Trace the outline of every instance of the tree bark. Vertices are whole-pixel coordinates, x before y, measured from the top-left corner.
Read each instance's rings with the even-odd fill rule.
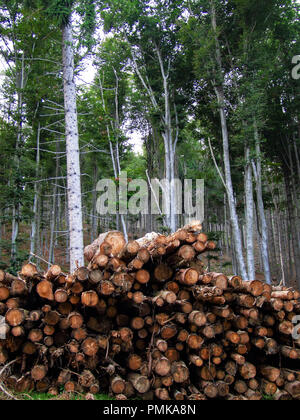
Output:
[[[78,265],[82,266],[84,262],[83,251],[83,229],[82,212],[81,191],[80,168],[80,158],[77,113],[76,94],[76,89],[74,77],[74,63],[73,40],[71,17],[70,15],[70,22],[64,26],[62,30],[63,40],[63,68],[64,90],[65,120],[67,161],[68,201],[68,214],[69,228],[70,250],[70,270],[73,271],[76,266],[76,261],[78,261]]]
[[[260,243],[261,247],[261,253],[264,271],[265,279],[268,284],[271,284],[271,274],[269,256],[269,245],[268,228],[266,218],[263,198],[262,183],[262,172],[261,153],[259,135],[257,127],[256,121],[254,121],[254,132],[256,148],[256,164],[254,168],[254,172],[256,183],[256,196],[258,212],[259,216],[260,234],[261,239]]]
[[[30,247],[30,252],[31,254],[36,253],[36,249],[38,237],[38,231],[39,219],[38,221],[39,215],[38,209],[39,191],[39,182],[35,182],[34,187],[34,193],[33,214],[33,218],[31,226]],[[37,137],[37,141],[36,164],[36,179],[37,181],[39,176],[40,154],[40,122],[38,125]]]
[[[254,207],[253,192],[252,169],[250,155],[250,146],[247,144],[245,148],[245,158],[246,162],[245,173],[245,189],[246,211],[246,240],[247,256],[248,276],[248,280],[255,280],[255,272],[254,249],[253,233],[254,231]]]

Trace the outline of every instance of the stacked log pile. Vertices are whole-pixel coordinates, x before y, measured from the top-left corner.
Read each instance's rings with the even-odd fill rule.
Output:
[[[100,236],[94,243],[86,248],[85,255],[89,263],[88,267],[78,267],[73,274],[64,274],[59,266],[53,266],[42,275],[32,263],[24,265],[17,278],[0,270],[0,314],[5,319],[0,328],[7,338],[0,340],[0,365],[5,366],[13,360],[2,379],[8,388],[21,392],[34,390],[56,395],[62,390],[69,392],[109,393],[120,399],[139,397],[149,400],[203,400],[207,399],[256,400],[269,396],[276,400],[300,398],[300,339],[296,339],[294,322],[300,311],[299,292],[285,287],[273,287],[258,281],[245,282],[238,276],[228,278],[224,273],[206,273],[200,255],[216,247],[201,230],[201,225],[196,222],[169,236],[150,234],[139,240],[126,243],[121,232],[109,232]]]

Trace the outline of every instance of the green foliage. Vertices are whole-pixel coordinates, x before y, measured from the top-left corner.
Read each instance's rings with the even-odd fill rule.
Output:
[[[45,11],[47,15],[52,18],[53,16],[59,25],[66,25],[70,22],[69,21],[73,6],[74,6],[75,0],[49,0],[49,4],[46,7]]]

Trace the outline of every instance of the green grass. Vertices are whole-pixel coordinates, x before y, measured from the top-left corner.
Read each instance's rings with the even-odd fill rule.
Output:
[[[14,393],[13,395],[19,400],[73,400],[71,401],[80,400],[85,400],[86,396],[84,394],[74,393],[76,394],[66,393],[62,393],[57,396],[55,396],[45,393],[31,392],[27,392],[29,393]],[[107,396],[109,395],[103,394],[97,394],[93,396],[95,400],[101,401],[102,400],[114,400],[114,398]],[[0,400],[3,399],[9,399],[4,394],[0,393]]]
[[[271,401],[272,400],[273,402],[274,398],[272,395],[264,394],[263,396],[263,400]]]

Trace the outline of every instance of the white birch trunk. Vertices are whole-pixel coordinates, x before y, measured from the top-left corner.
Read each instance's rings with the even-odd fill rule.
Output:
[[[18,152],[20,147],[20,143],[22,138],[23,124],[23,91],[25,82],[24,59],[24,51],[22,57],[20,77],[21,78],[18,84],[18,78],[16,78],[16,86],[18,90],[18,113],[19,117],[18,128],[18,132],[16,144],[15,149],[16,149],[16,153],[14,157],[14,160],[17,168],[19,168],[20,160]],[[13,262],[16,260],[17,252],[17,239],[19,231],[20,203],[14,203],[12,214],[12,223],[11,246],[11,259]]]
[[[112,164],[115,178],[118,178],[121,172],[119,152],[119,143],[117,138],[116,151],[116,157],[111,139],[109,125],[106,125],[106,128],[109,145]],[[118,90],[119,82],[117,74],[114,68],[115,78],[116,78],[115,99],[115,127],[112,123],[112,130],[115,130],[116,134],[116,137],[118,137],[118,131],[120,128],[119,114],[118,107],[119,107],[118,100]],[[119,229],[118,224],[119,226],[119,218],[120,218],[125,239],[128,243],[128,235],[126,223],[125,218],[123,214],[122,215],[116,214],[116,221],[117,229]],[[106,113],[106,106],[104,96],[104,91],[102,82],[99,76],[99,83],[102,102],[103,108]]]
[[[254,250],[254,242],[253,238],[254,226],[254,205],[253,192],[252,169],[250,157],[250,150],[249,145],[246,145],[245,152],[245,158],[246,162],[245,171],[245,185],[246,217],[246,238],[247,258],[248,276],[249,280],[255,280],[255,273]]]
[[[262,184],[262,175],[261,154],[259,136],[256,123],[254,123],[255,134],[256,150],[256,170],[254,170],[254,173],[256,181],[256,186],[257,206],[259,215],[259,219],[261,232],[261,253],[264,270],[265,279],[268,284],[272,284],[271,275],[269,255],[269,243],[268,230],[263,199]]]
[[[54,232],[55,228],[56,212],[56,201],[57,189],[56,185],[54,185],[53,190],[53,195],[52,206],[50,216],[50,232],[49,251],[49,256],[48,260],[49,262],[48,267],[49,269],[52,264],[54,264]]]
[[[175,232],[177,227],[176,224],[176,193],[174,181],[175,179],[175,159],[176,145],[174,142],[172,132],[172,122],[170,104],[169,81],[169,68],[165,70],[160,50],[156,46],[156,50],[160,66],[163,81],[164,101],[164,116],[163,121],[165,129],[163,134],[165,150],[165,161],[166,169],[167,189],[166,193],[167,197],[166,203],[167,203],[169,227],[171,232]]]
[[[38,210],[39,188],[39,183],[35,181],[34,188],[34,193],[33,214],[33,218],[31,226],[30,246],[30,250],[31,254],[32,254],[36,253],[37,231],[39,213]],[[40,122],[38,126],[37,141],[36,163],[36,179],[37,181],[39,176],[40,154]]]
[[[113,69],[114,71],[116,81],[115,96],[115,122],[116,144],[116,165],[118,172],[119,176],[121,173],[120,157],[119,148],[119,132],[120,128],[119,109],[119,81],[117,73],[115,69]],[[125,218],[123,214],[121,214],[120,217],[121,222],[124,235],[126,242],[128,242],[128,235],[126,223]]]
[[[94,171],[94,179],[93,183],[94,189],[92,195],[92,205],[90,218],[91,232],[91,243],[97,238],[98,220],[97,212],[96,208],[97,198],[96,186],[98,179],[98,167],[96,163],[95,162]]]
[[[74,77],[74,63],[73,42],[72,25],[70,16],[70,22],[63,27],[63,68],[64,90],[65,121],[66,137],[67,167],[68,197],[68,214],[69,228],[70,270],[73,271],[76,267],[76,261],[80,267],[84,262],[83,250],[84,246],[83,241],[83,228],[82,213],[80,167],[80,158],[77,113],[76,94],[76,89]]]

